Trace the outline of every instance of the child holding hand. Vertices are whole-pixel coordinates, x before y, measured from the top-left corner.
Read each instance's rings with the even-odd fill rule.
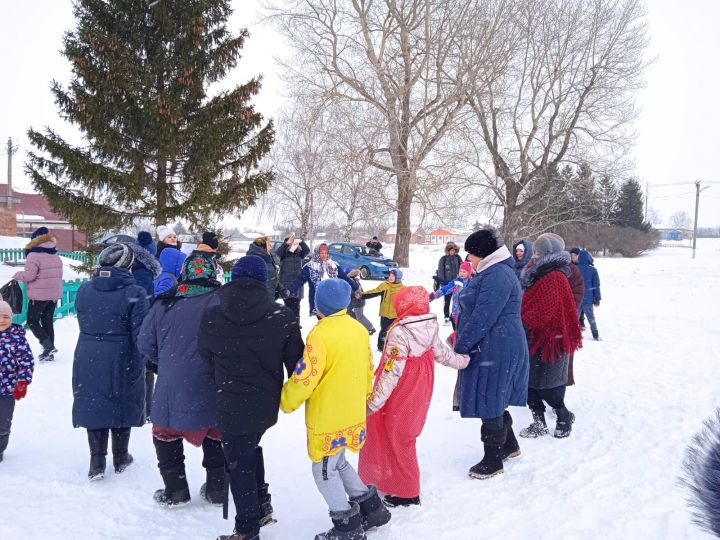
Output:
[[[398,269],[392,269],[389,273],[387,280],[383,282],[377,287],[371,290],[362,293],[362,297],[366,299],[381,296],[382,298],[380,306],[381,328],[378,335],[377,348],[382,353],[388,329],[397,317],[393,303],[393,296],[400,290],[405,287],[402,283],[402,272]]]

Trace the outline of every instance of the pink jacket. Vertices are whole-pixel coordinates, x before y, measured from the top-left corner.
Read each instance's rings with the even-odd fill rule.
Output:
[[[27,286],[27,295],[30,300],[43,301],[58,301],[62,295],[62,279],[63,265],[59,255],[49,253],[32,251],[26,255],[25,270],[14,274],[13,279],[25,282]],[[32,240],[24,249],[29,250],[36,248],[51,249],[56,247],[55,238],[49,235],[42,235]]]
[[[419,357],[428,350],[432,349],[435,361],[443,365],[456,369],[463,369],[469,364],[469,356],[462,354],[455,353],[441,342],[438,333],[439,329],[436,314],[431,314],[406,317],[393,326],[387,335],[385,351],[390,351],[396,358],[390,366],[390,370],[385,369],[377,382],[367,403],[369,410],[373,412],[380,410],[392,393],[402,376],[407,361],[402,358]]]

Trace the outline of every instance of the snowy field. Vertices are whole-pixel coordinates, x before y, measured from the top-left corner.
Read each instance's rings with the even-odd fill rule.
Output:
[[[391,524],[368,535],[370,540],[579,539],[660,539],[707,538],[691,522],[677,479],[686,443],[720,402],[720,384],[717,380],[720,334],[717,312],[720,278],[720,241],[700,240],[697,260],[691,260],[689,249],[664,248],[638,259],[597,259],[604,299],[596,311],[602,342],[586,341],[574,360],[577,385],[567,391],[567,405],[578,417],[570,439],[520,440],[523,456],[506,463],[505,474],[486,481],[469,479],[467,469],[483,457],[479,420],[462,419],[449,409],[456,372],[438,365],[432,406],[418,447],[422,478],[421,508],[394,509]],[[233,521],[222,521],[221,510],[203,503],[198,493],[204,478],[200,450],[186,445],[186,464],[193,500],[189,506],[170,510],[159,508],[152,500],[153,491],[161,487],[149,426],[133,430],[130,445],[136,463],[122,475],[109,474],[103,481],[90,484],[86,477],[89,459],[85,430],[71,428],[71,365],[77,334],[77,321],[73,317],[57,323],[59,354],[55,363],[38,365],[27,398],[18,403],[10,443],[0,468],[0,538],[7,540],[34,539],[210,539],[232,530]],[[267,473],[278,523],[261,530],[262,540],[309,540],[330,525],[325,504],[315,488],[306,451],[302,410],[290,415],[281,414],[279,423],[263,438]],[[413,270],[408,271],[406,283],[428,286],[441,250],[424,246],[412,252]],[[524,408],[512,408],[516,431],[530,422],[530,412]],[[378,300],[369,300],[366,310],[379,328]],[[441,314],[442,301],[435,301],[432,309]],[[313,324],[305,318],[304,332]]]

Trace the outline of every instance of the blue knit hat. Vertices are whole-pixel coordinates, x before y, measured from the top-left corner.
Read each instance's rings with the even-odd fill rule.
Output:
[[[573,254],[579,255],[580,251],[581,251],[580,248],[576,247],[572,247],[569,251],[572,255]]]
[[[35,239],[35,238],[40,236],[49,234],[49,231],[47,227],[41,226],[43,227],[40,227],[32,233],[31,238],[31,239]]]
[[[140,231],[137,236],[137,243],[153,255],[156,255],[157,251],[157,246],[154,241],[152,236],[149,232],[145,231]]]
[[[394,274],[395,274],[395,281],[396,283],[400,283],[402,281],[403,275],[402,271],[396,268],[389,271]]]
[[[255,255],[246,255],[237,260],[232,269],[231,274],[233,280],[238,278],[245,277],[253,279],[263,283],[267,282],[267,266],[263,259]]]
[[[315,296],[315,303],[316,309],[324,315],[328,316],[348,307],[350,302],[351,288],[349,284],[343,280],[334,278],[324,280],[316,287]]]

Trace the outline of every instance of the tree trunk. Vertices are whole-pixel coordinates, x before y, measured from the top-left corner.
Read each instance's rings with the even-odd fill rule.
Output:
[[[516,207],[519,196],[519,191],[513,178],[505,179],[506,187],[506,193],[502,228],[501,229],[502,235],[506,245],[511,246],[518,240],[519,233],[522,221],[522,211]]]
[[[167,190],[166,163],[164,159],[160,158],[157,162],[156,200],[155,219],[155,226],[165,225],[167,217],[166,215],[167,201]]]
[[[393,257],[400,267],[409,267],[409,248],[411,236],[411,225],[410,223],[412,198],[411,179],[409,171],[402,171],[397,174],[398,193],[397,222],[394,253]]]

